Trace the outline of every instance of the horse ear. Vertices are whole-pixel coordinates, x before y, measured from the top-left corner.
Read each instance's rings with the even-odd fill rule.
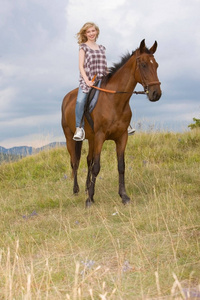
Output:
[[[145,43],[145,39],[143,39],[140,44],[139,50],[140,48],[140,53],[143,53],[146,47]]]
[[[153,54],[156,52],[157,46],[157,41],[155,41],[154,45],[149,49],[152,55]]]

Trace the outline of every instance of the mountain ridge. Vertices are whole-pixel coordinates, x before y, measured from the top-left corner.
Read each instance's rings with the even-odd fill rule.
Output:
[[[17,146],[9,148],[8,149],[1,146],[0,147],[0,153],[11,155],[17,155],[26,156],[38,153],[44,150],[45,150],[57,147],[62,147],[66,145],[66,143],[64,142],[53,142],[38,148],[36,148],[28,146]]]

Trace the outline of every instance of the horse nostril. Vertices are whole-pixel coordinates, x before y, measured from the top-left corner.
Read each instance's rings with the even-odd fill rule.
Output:
[[[152,94],[152,101],[158,101],[159,100],[161,95],[159,95],[161,94],[156,91],[158,90],[154,90]]]
[[[153,99],[156,100],[158,96],[158,95],[156,91],[154,91],[153,94]]]

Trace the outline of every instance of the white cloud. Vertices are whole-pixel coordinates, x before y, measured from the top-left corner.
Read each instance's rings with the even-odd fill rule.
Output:
[[[39,129],[42,129],[44,125],[45,125],[49,122],[49,118],[51,120],[51,124],[56,124],[60,118],[60,114],[51,113],[53,114],[45,115],[35,116],[19,118],[13,118],[12,120],[6,121],[7,120],[0,122],[1,126],[5,126],[9,128],[16,127],[22,127],[23,129],[23,126],[30,127],[34,126],[35,127]]]
[[[14,101],[12,100],[14,100],[17,93],[17,90],[13,88],[6,88],[2,90],[0,90],[0,119],[2,118],[4,113],[5,113],[9,114],[10,109],[12,109],[12,105]]]

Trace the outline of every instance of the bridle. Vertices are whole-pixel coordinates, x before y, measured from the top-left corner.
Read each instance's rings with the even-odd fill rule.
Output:
[[[138,69],[139,71],[142,83],[141,83],[144,89],[144,93],[148,93],[149,92],[148,90],[149,86],[155,85],[159,85],[162,83],[159,81],[154,81],[148,82],[146,81],[143,69],[142,70],[140,59],[141,55],[138,55],[136,58],[136,70]],[[151,55],[152,57],[154,56],[152,55]]]
[[[92,88],[96,89],[100,91],[115,94],[122,94],[126,93],[133,94],[148,94],[149,92],[148,87],[149,89],[149,86],[161,84],[161,82],[157,81],[146,82],[143,70],[142,71],[140,60],[141,55],[138,55],[136,58],[136,70],[138,69],[139,71],[142,83],[141,83],[144,89],[144,91],[132,91],[134,92],[118,91],[110,90],[101,88],[93,85]],[[94,82],[96,75],[95,75],[92,80]]]

